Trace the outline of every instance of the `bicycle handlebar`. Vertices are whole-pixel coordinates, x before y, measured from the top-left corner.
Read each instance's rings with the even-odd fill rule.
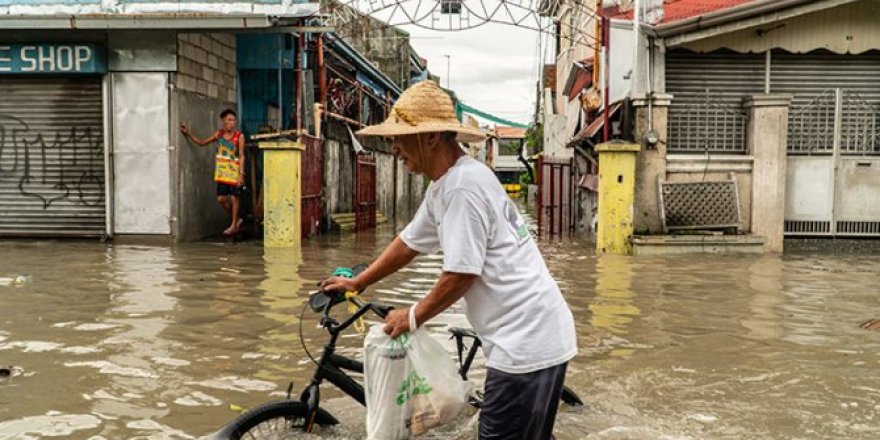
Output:
[[[390,311],[394,309],[394,307],[385,305],[377,304],[369,302],[365,302],[359,298],[355,297],[352,297],[348,300],[361,308],[368,307],[372,311],[377,314],[380,318],[385,319]]]

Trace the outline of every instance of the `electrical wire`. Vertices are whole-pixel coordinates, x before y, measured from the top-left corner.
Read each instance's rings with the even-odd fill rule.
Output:
[[[309,302],[306,302],[303,307],[300,314],[299,325],[299,336],[301,345],[307,356],[315,365],[321,368],[324,368],[312,355],[306,346],[304,337],[303,328],[303,323],[305,312],[309,306]]]

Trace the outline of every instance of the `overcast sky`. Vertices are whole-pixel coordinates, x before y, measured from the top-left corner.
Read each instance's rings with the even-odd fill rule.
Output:
[[[463,31],[433,31],[413,26],[401,26],[411,34],[411,43],[420,56],[428,60],[428,66],[432,73],[441,77],[442,86],[447,87],[447,60],[443,55],[449,55],[451,88],[463,102],[470,106],[502,118],[526,124],[533,119],[536,94],[536,83],[539,78],[540,66],[537,49],[539,32],[506,25],[490,23],[474,29]]]

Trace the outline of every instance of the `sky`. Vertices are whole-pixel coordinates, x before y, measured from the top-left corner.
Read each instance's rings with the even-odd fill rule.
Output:
[[[541,62],[537,52],[539,33],[533,30],[495,23],[488,23],[475,29],[460,31],[433,31],[410,25],[400,27],[410,33],[411,44],[419,55],[428,60],[428,69],[441,78],[441,85],[447,88],[447,81],[462,102],[477,109],[511,121],[527,124],[533,120]],[[449,55],[449,76],[447,79],[447,58],[443,55]],[[541,35],[542,39],[549,41],[546,35]],[[552,52],[552,46],[546,50]]]

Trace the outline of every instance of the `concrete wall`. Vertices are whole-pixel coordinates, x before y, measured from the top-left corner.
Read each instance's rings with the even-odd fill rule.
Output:
[[[204,137],[219,129],[219,114],[226,108],[236,108],[237,97],[236,88],[235,39],[233,34],[205,34],[191,33],[178,35],[178,71],[174,79],[175,89],[171,95],[171,120],[173,128],[186,121],[196,136]],[[229,225],[229,217],[216,201],[216,185],[213,180],[215,145],[200,147],[190,142],[175,128],[172,132],[172,142],[176,147],[177,154],[172,157],[172,185],[175,202],[171,208],[178,214],[173,232],[177,241],[192,241],[218,234]]]
[[[765,237],[765,251],[779,253],[783,252],[786,193],[787,163],[787,147],[790,95],[757,95],[744,102],[750,113],[747,146],[749,151],[754,158],[753,171],[753,210],[751,214],[753,232]]]
[[[216,33],[180,33],[178,37],[178,74],[176,78],[176,87],[181,90],[197,93],[199,95],[232,103],[237,102],[236,83],[236,42],[234,34]]]
[[[635,138],[642,147],[637,154],[636,188],[634,208],[634,229],[637,234],[663,234],[662,221],[660,214],[658,191],[658,178],[666,178],[667,146],[667,120],[668,110],[672,97],[668,95],[660,95],[654,99],[649,108],[647,100],[636,100],[634,103],[636,107]],[[652,147],[645,142],[645,135],[650,130],[656,131],[661,142]],[[649,126],[649,110],[652,120]]]
[[[337,8],[345,8],[344,15],[349,19],[335,31],[344,38],[346,42],[372,63],[394,83],[403,90],[409,86],[411,73],[410,60],[411,51],[410,46],[409,33],[379,20],[363,14],[358,11],[335,0],[322,1],[322,9],[326,12],[332,12]]]
[[[213,179],[216,146],[211,145],[200,147],[190,142],[177,130],[172,130],[172,143],[177,146],[176,155],[172,156],[172,170],[176,170],[172,175],[173,198],[177,203],[171,207],[177,212],[176,227],[173,232],[177,241],[192,241],[218,234],[229,225],[229,217],[216,201],[216,185]],[[205,136],[219,127],[219,113],[234,104],[186,91],[176,90],[171,96],[171,115],[173,126],[176,121],[186,121],[196,135]]]

